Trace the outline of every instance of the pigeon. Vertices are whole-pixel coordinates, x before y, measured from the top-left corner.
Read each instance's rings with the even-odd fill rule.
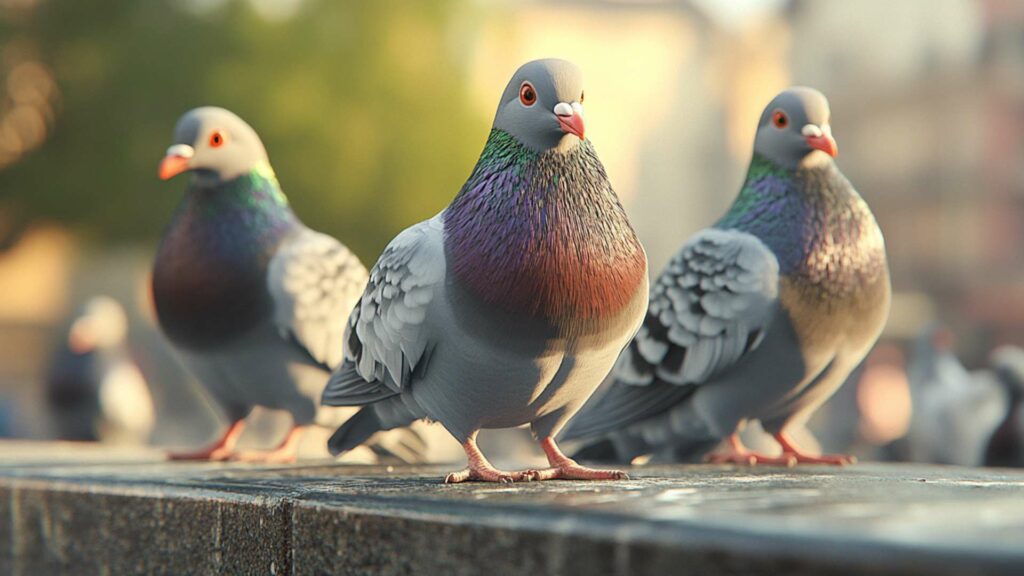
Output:
[[[358,445],[377,431],[404,426],[421,418],[438,422],[464,447],[469,467],[446,476],[446,483],[469,481],[505,482],[556,479],[625,479],[623,471],[587,469],[564,455],[553,437],[594,392],[642,321],[648,298],[647,259],[590,141],[584,138],[583,82],[580,68],[565,60],[547,59],[526,63],[516,71],[503,92],[485,148],[467,181],[444,211],[401,232],[386,248],[370,273],[369,284],[347,322],[345,360],[333,375],[323,394],[323,404],[364,407],[329,439],[330,452],[339,453]],[[509,472],[494,468],[479,449],[475,440],[479,430],[528,426],[546,454],[550,468]]]
[[[983,466],[994,435],[1003,422],[1012,422],[1011,397],[1015,387],[1003,384],[1014,375],[1013,352],[1009,349],[992,353],[990,360],[990,369],[968,371],[955,354],[953,333],[946,327],[934,324],[926,327],[916,339],[907,369],[912,401],[912,418],[904,440],[906,456],[910,461],[965,466]],[[997,445],[992,451],[1000,451]]]
[[[1005,345],[993,351],[990,358],[990,363],[998,378],[1005,388],[1007,401],[1003,419],[990,436],[983,459],[984,466],[1024,468],[1024,350],[1016,346]]]
[[[139,445],[147,443],[155,425],[155,412],[153,400],[148,384],[126,346],[128,322],[124,308],[115,300],[107,296],[96,296],[89,299],[75,318],[55,355],[53,368],[47,380],[47,404],[51,412],[57,437],[64,440],[97,441],[114,444]]]
[[[317,402],[332,369],[342,362],[344,319],[356,303],[367,281],[367,271],[356,256],[334,238],[307,228],[292,211],[273,171],[260,138],[246,122],[227,109],[201,106],[184,114],[175,126],[175,141],[158,167],[160,178],[166,180],[188,170],[192,175],[187,190],[163,236],[153,265],[152,292],[159,325],[192,374],[206,387],[229,420],[228,428],[214,443],[198,451],[171,454],[172,459],[227,460],[294,462],[302,431],[321,417]],[[240,452],[235,447],[249,413],[256,405],[289,412],[294,422],[282,442],[274,450]]]
[[[710,228],[698,232],[680,249],[651,287],[650,307],[641,329],[616,362],[610,385],[596,395],[569,424],[562,439],[585,441],[576,457],[628,462],[641,455],[683,461],[705,454],[725,439],[725,450],[709,456],[710,462],[791,465],[798,463],[846,464],[853,458],[843,455],[814,456],[798,448],[787,432],[802,424],[835,392],[876,341],[888,316],[891,291],[883,236],[868,206],[836,166],[837,145],[831,134],[829,101],[818,91],[803,86],[782,91],[766,106],[757,126],[752,160],[740,192],[726,213]],[[751,420],[757,420],[782,448],[780,457],[757,453],[744,446],[737,433]]]

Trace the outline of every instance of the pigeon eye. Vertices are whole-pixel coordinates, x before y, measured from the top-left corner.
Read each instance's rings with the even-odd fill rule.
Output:
[[[772,116],[772,123],[776,128],[783,129],[787,127],[789,123],[788,116],[784,112],[780,110],[776,110]]]
[[[579,99],[579,101],[582,105],[584,102],[584,100],[585,92],[581,91],[581,95]]]
[[[219,147],[223,145],[225,141],[225,137],[223,133],[219,130],[212,133],[209,139],[209,145],[214,148]]]
[[[534,87],[528,82],[524,82],[520,88],[519,97],[522,104],[526,106],[531,106],[536,103],[537,97]]]

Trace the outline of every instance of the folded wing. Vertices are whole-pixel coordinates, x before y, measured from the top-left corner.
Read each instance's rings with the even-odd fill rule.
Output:
[[[566,439],[601,435],[661,413],[690,394],[696,386],[713,385],[714,377],[727,370],[760,345],[778,305],[778,261],[766,245],[750,234],[732,230],[708,229],[695,236],[676,255],[652,287],[648,313],[637,335],[620,356],[613,371],[613,383],[606,392],[586,405],[568,427]]]

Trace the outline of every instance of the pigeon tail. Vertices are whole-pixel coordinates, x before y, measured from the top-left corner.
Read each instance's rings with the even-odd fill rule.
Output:
[[[403,464],[413,464],[427,462],[428,443],[415,429],[403,429],[391,434],[384,434],[369,447],[382,459],[396,459]]]
[[[336,430],[329,440],[327,445],[330,453],[335,456],[350,450],[362,444],[377,432],[383,430],[381,422],[372,406],[368,406],[363,408]]]
[[[328,406],[361,406],[375,403],[395,396],[399,393],[379,382],[369,382],[358,373],[354,361],[345,361],[331,376],[322,394],[321,403]]]
[[[328,448],[332,455],[337,455],[363,444],[378,431],[385,431],[410,425],[425,415],[416,412],[406,404],[401,396],[392,396],[391,398],[363,408],[336,430],[328,441]],[[409,430],[407,435],[397,435],[398,442],[389,442],[396,439],[382,438],[378,444],[393,455],[407,461],[412,461],[402,455],[413,453],[418,457],[425,452],[426,446],[419,434]],[[399,445],[403,445],[405,449],[399,449]]]

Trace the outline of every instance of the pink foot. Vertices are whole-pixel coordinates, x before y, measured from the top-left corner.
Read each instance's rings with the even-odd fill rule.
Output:
[[[582,466],[561,452],[553,438],[549,436],[541,440],[540,444],[547,457],[550,467],[545,469],[533,472],[535,479],[540,480],[562,479],[567,480],[626,480],[629,476],[624,472],[619,470],[603,469],[594,469]]]
[[[758,465],[785,466],[790,468],[798,462],[794,456],[784,453],[780,456],[770,456],[754,452],[745,447],[736,433],[729,437],[724,451],[712,453],[705,457],[705,462],[715,464],[733,464],[753,466]]]
[[[536,480],[550,480],[554,479],[571,480],[628,480],[629,476],[624,471],[609,469],[596,469],[585,467],[571,460],[569,460],[552,467],[536,471]]]
[[[299,447],[299,443],[304,427],[300,426],[293,426],[288,432],[282,442],[274,450],[254,450],[241,452],[234,455],[231,460],[243,462],[281,464],[295,463]]]
[[[168,453],[168,459],[174,461],[225,461],[230,459],[234,456],[234,452],[225,446],[215,445],[197,451],[187,452],[172,452]]]
[[[519,481],[531,481],[535,479],[533,471],[510,472],[504,471],[488,466],[479,466],[475,467],[469,467],[459,471],[448,474],[443,482],[449,484],[460,483],[468,481],[473,481],[503,483],[511,483]]]
[[[783,455],[791,457],[795,459],[797,463],[810,464],[820,464],[842,466],[856,463],[857,459],[853,455],[834,454],[815,456],[807,454],[798,448],[788,437],[784,432],[779,432],[774,435],[775,440],[780,444],[783,450]]]
[[[294,451],[271,450],[250,450],[236,453],[231,458],[232,461],[255,463],[284,464],[293,463],[297,460],[297,455]]]
[[[488,462],[476,444],[476,433],[474,433],[462,444],[467,455],[468,467],[462,470],[448,474],[444,480],[446,484],[460,483],[470,481],[505,483],[534,480],[536,473],[532,471],[508,472],[497,469]]]
[[[244,420],[238,420],[231,423],[224,433],[216,442],[205,448],[197,451],[185,452],[169,452],[167,457],[171,460],[216,461],[224,461],[230,459],[234,454],[234,448],[244,428]]]
[[[779,456],[772,456],[751,452],[738,453],[732,452],[716,453],[710,454],[705,458],[705,462],[715,464],[733,464],[754,466],[758,465],[781,466],[792,467],[797,463],[796,459],[785,455]]]
[[[793,457],[796,463],[805,464],[818,464],[843,466],[857,463],[857,458],[851,455],[837,454],[830,454],[818,456],[814,456],[801,453],[791,452],[787,452],[783,454]]]

